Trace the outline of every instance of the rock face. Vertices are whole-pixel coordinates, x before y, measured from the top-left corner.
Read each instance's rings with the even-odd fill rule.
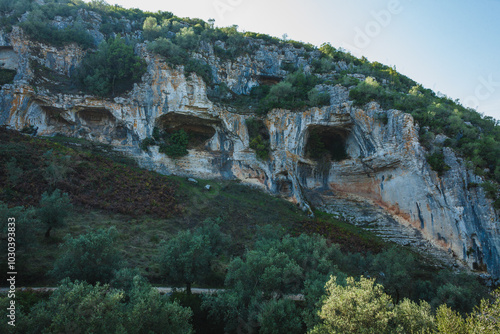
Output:
[[[102,99],[80,93],[70,94],[59,93],[42,85],[33,85],[35,63],[42,64],[62,77],[69,76],[84,56],[84,52],[77,47],[54,48],[27,40],[16,27],[12,33],[1,37],[0,66],[18,71],[14,84],[3,86],[0,95],[0,123],[19,130],[28,125],[38,126],[38,134],[48,136],[58,133],[108,143],[136,158],[142,166],[162,173],[208,178],[237,179],[288,199],[306,210],[316,207],[343,217],[359,225],[373,227],[386,238],[400,243],[433,250],[440,257],[449,255],[475,269],[486,270],[495,277],[500,277],[500,243],[499,218],[481,187],[472,186],[483,181],[465,168],[464,162],[449,149],[445,149],[445,161],[452,168],[441,177],[431,170],[425,159],[425,150],[419,145],[417,128],[411,116],[396,110],[383,110],[375,103],[368,104],[364,109],[354,107],[348,99],[348,90],[340,86],[325,86],[331,97],[330,106],[297,112],[275,109],[262,118],[269,132],[271,151],[269,161],[260,161],[249,147],[249,136],[245,120],[256,115],[236,113],[208,99],[205,82],[195,74],[185,77],[182,66],[175,69],[169,67],[160,56],[149,54],[140,44],[137,51],[147,62],[147,72],[128,94],[112,99]],[[215,57],[210,45],[206,45],[196,57],[203,58],[211,65],[216,82],[224,82],[237,94],[245,94],[264,80],[276,80],[284,75],[281,65],[284,61],[305,66],[307,71],[308,63],[299,50],[292,47],[278,50],[275,46],[260,45],[254,56],[243,56],[234,61],[223,61]],[[151,136],[155,126],[182,128],[209,138],[195,147],[191,147],[187,156],[173,160],[159,151],[156,145],[146,153],[139,148],[140,141]],[[332,154],[311,160],[311,140],[319,137],[329,144]],[[338,150],[344,152],[339,156],[334,156]]]

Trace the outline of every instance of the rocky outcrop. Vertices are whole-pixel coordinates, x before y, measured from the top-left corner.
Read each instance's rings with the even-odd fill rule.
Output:
[[[56,93],[43,85],[33,85],[33,63],[41,64],[62,76],[69,76],[81,60],[85,52],[75,46],[60,48],[50,47],[27,40],[17,28],[11,34],[3,37],[6,61],[3,66],[17,69],[18,74],[13,85],[4,85],[0,95],[0,123],[18,129],[31,125],[38,127],[38,135],[64,134],[108,143],[135,157],[142,166],[162,173],[209,178],[237,179],[288,199],[306,210],[316,207],[343,217],[357,224],[374,228],[387,239],[404,244],[410,244],[427,251],[433,249],[437,257],[452,256],[473,268],[486,271],[500,278],[500,247],[499,218],[481,187],[470,187],[483,181],[469,171],[463,161],[449,149],[444,150],[446,162],[451,168],[440,177],[426,164],[425,151],[419,144],[417,128],[411,116],[395,110],[383,110],[374,102],[362,109],[354,107],[348,99],[348,90],[340,86],[323,86],[331,95],[330,106],[297,112],[275,109],[262,118],[269,132],[271,151],[269,161],[260,161],[249,145],[249,134],[244,120],[257,115],[236,113],[208,99],[206,83],[194,74],[185,77],[182,66],[175,69],[168,66],[161,57],[149,54],[142,45],[137,50],[147,62],[147,72],[128,94],[112,99],[102,99],[80,93],[68,94]],[[214,56],[212,46],[206,44],[196,57],[203,58],[211,65],[217,82],[224,82],[237,94],[244,94],[264,80],[275,80],[284,75],[280,65],[284,61],[296,64],[308,65],[301,52],[291,46],[284,49],[261,45],[254,56],[241,56],[235,61],[223,61]],[[185,129],[207,139],[190,148],[187,156],[175,160],[159,152],[158,147],[152,146],[147,153],[139,148],[140,141],[152,135],[154,126]],[[311,140],[318,137],[328,144],[329,153],[315,160]]]

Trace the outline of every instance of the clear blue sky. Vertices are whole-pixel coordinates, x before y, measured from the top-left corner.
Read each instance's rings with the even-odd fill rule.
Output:
[[[292,39],[311,43],[318,46],[324,42],[329,42],[335,47],[342,47],[359,57],[364,56],[370,60],[396,67],[398,71],[408,76],[426,87],[445,94],[453,99],[460,99],[464,105],[474,107],[480,112],[500,120],[500,0],[313,0],[307,1],[287,0],[107,0],[111,4],[118,4],[126,8],[134,7],[150,11],[160,10],[173,12],[177,16],[215,20],[216,26],[239,25],[239,31],[250,31],[264,33],[279,37],[286,33]]]

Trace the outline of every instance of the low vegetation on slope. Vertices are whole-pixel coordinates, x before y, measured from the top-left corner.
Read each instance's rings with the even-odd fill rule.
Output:
[[[5,173],[0,174],[0,184],[3,190],[0,196],[0,200],[16,205],[37,206],[43,193],[58,189],[69,194],[72,202],[76,205],[102,209],[132,215],[152,214],[163,218],[181,212],[176,197],[177,183],[158,174],[138,169],[115,161],[124,162],[125,158],[112,152],[110,146],[72,141],[79,146],[68,147],[60,144],[57,137],[51,141],[41,140],[1,128],[0,133],[0,141],[2,145],[0,152],[0,164],[5,167]],[[85,151],[85,147],[93,151]],[[59,141],[64,143],[66,138]]]
[[[318,212],[313,220],[290,203],[236,183],[200,180],[196,183],[177,177],[168,177],[134,167],[133,162],[104,146],[85,141],[61,137],[42,139],[3,129],[0,134],[1,198],[0,217],[17,217],[19,284],[35,285],[54,284],[67,276],[73,283],[65,280],[53,296],[30,293],[20,295],[19,332],[40,332],[42,327],[57,333],[76,314],[86,314],[84,309],[107,305],[114,313],[92,322],[96,328],[116,329],[115,317],[136,321],[134,310],[140,310],[146,318],[127,328],[127,333],[142,332],[134,326],[151,330],[158,328],[193,328],[199,333],[219,333],[224,329],[233,333],[244,322],[245,331],[272,331],[276,323],[283,323],[292,332],[301,333],[331,326],[328,313],[316,313],[323,307],[320,302],[326,282],[333,276],[338,277],[337,284],[350,287],[348,277],[368,276],[384,286],[395,306],[388,306],[386,327],[389,332],[402,321],[393,311],[408,306],[408,312],[427,312],[429,320],[421,325],[434,329],[440,326],[433,311],[443,303],[465,315],[488,294],[474,276],[438,269],[407,249],[386,244],[372,234]],[[170,297],[157,295],[144,278],[161,285],[225,287],[226,291],[210,298],[177,293]],[[79,308],[60,310],[56,305],[73,300]],[[427,300],[422,310],[407,300]],[[161,322],[163,312],[172,312],[167,325]],[[293,301],[287,295],[303,295],[305,300]],[[1,247],[5,246],[5,226],[2,225]],[[72,205],[68,206],[63,192],[67,192]],[[140,304],[141,297],[154,305]],[[62,314],[55,322],[52,313]],[[47,226],[54,226],[47,237]],[[439,312],[453,312],[442,307]],[[365,312],[361,307],[356,312]]]

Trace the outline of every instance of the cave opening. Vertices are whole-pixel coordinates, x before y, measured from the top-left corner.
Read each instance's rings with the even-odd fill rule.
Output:
[[[182,129],[188,136],[188,141],[187,148],[192,149],[202,149],[208,140],[212,138],[216,133],[215,127],[219,125],[220,121],[208,119],[203,119],[198,117],[173,113],[169,113],[156,120],[156,129],[153,134],[153,137],[162,137],[169,138],[172,134],[177,133]]]
[[[65,111],[62,109],[50,106],[40,105],[41,109],[43,110],[47,117],[47,125],[52,126],[61,126],[59,125],[67,126],[71,125],[62,115]]]
[[[325,126],[313,126],[308,129],[308,137],[305,149],[305,156],[308,158],[319,161],[320,160],[340,161],[350,158],[346,150],[346,140],[349,133],[347,129]]]
[[[116,119],[111,113],[111,112],[104,108],[86,108],[78,111],[77,114],[78,118],[82,121],[87,125],[92,126],[99,126],[111,124],[115,123]]]

